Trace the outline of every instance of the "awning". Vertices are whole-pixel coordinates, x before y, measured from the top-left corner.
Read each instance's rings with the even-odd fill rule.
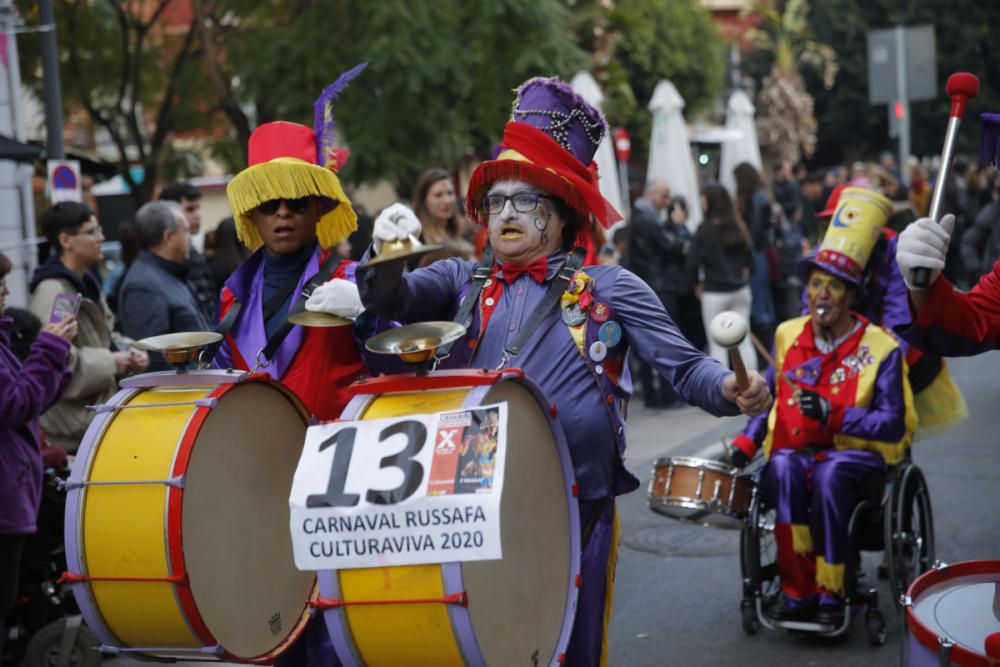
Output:
[[[4,135],[0,135],[0,160],[9,160],[20,162],[31,163],[39,159],[44,155],[45,151],[43,147],[31,144],[23,143]]]

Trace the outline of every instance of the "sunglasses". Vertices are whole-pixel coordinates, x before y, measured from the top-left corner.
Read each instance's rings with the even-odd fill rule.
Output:
[[[311,195],[294,199],[286,199],[288,198],[268,200],[262,203],[256,209],[266,215],[274,215],[279,209],[283,201],[290,213],[299,214],[306,212],[313,198]]]

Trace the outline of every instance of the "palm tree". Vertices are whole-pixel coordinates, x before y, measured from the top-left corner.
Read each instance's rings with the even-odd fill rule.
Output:
[[[782,9],[759,3],[747,11],[761,18],[757,28],[751,28],[745,35],[757,48],[772,54],[774,60],[770,74],[764,80],[756,101],[761,120],[759,130],[766,148],[777,159],[795,161],[811,155],[815,147],[817,125],[813,110],[813,99],[806,90],[800,71],[802,66],[810,66],[820,71],[824,85],[828,89],[832,86],[838,69],[836,54],[831,47],[813,40],[807,18],[809,10],[808,0],[786,0]]]

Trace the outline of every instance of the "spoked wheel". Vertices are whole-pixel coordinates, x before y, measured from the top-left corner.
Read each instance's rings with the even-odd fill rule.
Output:
[[[755,495],[752,501],[747,522],[747,529],[741,533],[741,569],[744,582],[744,597],[741,607],[744,631],[753,635],[759,626],[754,603],[756,596],[760,596],[764,610],[767,611],[780,601],[781,587],[777,563],[777,546],[774,534],[776,511],[772,508],[763,507],[759,496]],[[748,622],[751,616],[753,623]]]
[[[900,604],[900,599],[914,579],[928,570],[933,562],[935,553],[933,520],[930,497],[925,479],[920,469],[913,465],[906,465],[901,471],[899,480],[885,509],[884,536],[889,583],[896,604]]]

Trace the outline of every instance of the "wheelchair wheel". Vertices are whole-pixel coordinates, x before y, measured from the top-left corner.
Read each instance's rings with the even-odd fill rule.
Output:
[[[900,604],[900,599],[914,579],[928,570],[933,562],[935,553],[933,520],[930,497],[925,479],[919,468],[913,465],[906,465],[900,472],[885,509],[884,540],[890,589],[896,604]]]
[[[754,601],[757,596],[761,598],[763,609],[767,611],[780,602],[781,587],[777,562],[777,545],[774,534],[776,511],[763,505],[759,495],[755,495],[751,503],[746,529],[741,534],[741,569],[744,582],[744,597],[741,612],[745,620],[748,613],[753,615],[756,624],[756,612]],[[744,619],[743,629],[749,634],[753,634],[748,625]]]
[[[865,625],[867,638],[872,646],[879,647],[884,645],[886,641],[886,625],[881,612],[874,610],[869,610],[865,616]]]

